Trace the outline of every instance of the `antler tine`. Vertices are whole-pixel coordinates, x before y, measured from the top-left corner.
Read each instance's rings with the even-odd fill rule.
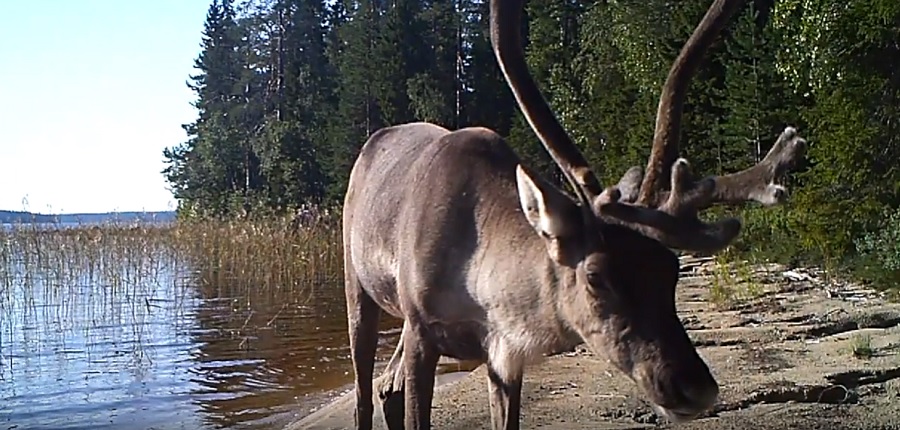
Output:
[[[666,172],[677,158],[683,107],[690,81],[698,68],[705,53],[733,15],[744,4],[745,0],[714,0],[701,21],[683,47],[671,67],[663,87],[658,106],[653,142],[647,165],[647,171],[641,184],[637,202],[646,206],[657,206],[661,201],[660,193],[664,190]]]
[[[683,107],[691,79],[698,68],[704,54],[733,15],[744,4],[744,0],[714,0],[671,67],[660,97],[653,143],[645,177],[641,178],[640,167],[634,167],[626,173],[615,188],[606,189],[595,202],[595,211],[608,221],[627,225],[673,248],[713,253],[727,246],[740,233],[741,223],[738,219],[728,218],[712,223],[705,223],[698,218],[698,211],[709,206],[719,198],[738,198],[751,192],[748,183],[759,183],[758,178],[767,178],[780,168],[775,156],[763,167],[748,170],[732,176],[695,181],[686,160],[678,157],[678,147]],[[669,176],[669,191],[665,191],[665,176]],[[765,191],[782,188],[766,187]],[[758,186],[752,190],[759,194]]]
[[[730,175],[710,177],[695,182],[688,161],[678,157],[678,144],[683,106],[689,84],[704,54],[728,21],[743,4],[745,0],[715,0],[675,60],[667,77],[659,103],[653,143],[645,177],[639,167],[632,167],[616,185],[603,190],[584,157],[558,121],[529,73],[523,52],[519,25],[525,0],[490,0],[490,19],[491,41],[496,58],[522,112],[548,152],[561,169],[582,202],[582,209],[598,215],[606,222],[626,225],[672,248],[704,252],[717,252],[732,242],[740,232],[741,222],[735,218],[726,218],[710,224],[700,221],[698,211],[717,203],[733,204],[753,200],[769,205],[780,203],[786,195],[786,188],[773,182],[786,171],[804,154],[805,142],[792,127],[787,128],[762,162],[753,167]],[[667,192],[663,183],[667,175],[670,182]]]
[[[626,225],[673,248],[703,252],[715,252],[723,248],[736,238],[741,228],[740,220],[728,218],[712,223],[705,223],[698,218],[698,212],[715,204],[735,205],[755,201],[767,206],[783,203],[787,196],[787,188],[774,182],[798,163],[805,153],[808,144],[793,127],[787,127],[781,134],[764,159],[758,164],[736,173],[720,176],[711,176],[698,181],[694,180],[687,160],[680,158],[671,167],[670,190],[659,194],[660,205],[654,208],[632,202],[615,187],[608,188],[596,201],[596,211],[608,222]],[[620,182],[632,187],[640,178],[640,168],[634,167],[627,172]]]
[[[723,249],[735,239],[740,232],[741,224],[738,219],[728,218],[712,223],[705,223],[698,218],[699,208],[708,206],[716,182],[711,178],[694,182],[687,159],[678,159],[671,168],[670,186],[672,191],[666,194],[664,203],[657,208],[627,202],[615,187],[608,188],[595,202],[595,210],[606,222],[625,225],[659,241],[669,247],[678,249],[712,253]],[[634,168],[628,172],[633,173]]]
[[[807,141],[797,133],[796,128],[788,126],[779,136],[763,160],[751,167],[735,173],[708,177],[693,187],[693,194],[687,196],[673,184],[671,190],[660,193],[660,200],[666,202],[672,201],[676,196],[680,196],[678,200],[689,203],[693,210],[699,211],[716,204],[731,205],[740,205],[750,201],[755,201],[765,206],[772,206],[784,203],[788,195],[787,188],[775,181],[797,165],[805,155],[807,148]],[[620,182],[635,182],[634,175],[640,175],[639,170],[636,174],[634,170],[640,168],[632,168],[625,174]],[[679,159],[676,165],[683,160]],[[622,202],[629,201],[623,198]],[[686,176],[684,180],[690,180]]]
[[[714,177],[715,185],[709,204],[717,204],[737,205],[750,201],[756,201],[766,206],[776,205],[784,202],[788,195],[786,187],[774,181],[796,166],[806,153],[807,143],[805,139],[800,136],[794,127],[786,127],[762,161],[755,165],[742,171],[726,175]]]
[[[601,193],[600,184],[583,155],[575,145],[559,122],[544,98],[529,72],[523,51],[520,30],[521,15],[524,8],[524,0],[490,0],[490,26],[491,42],[502,72],[522,111],[530,125],[554,160],[561,169],[581,201],[584,209],[590,208],[594,197]]]

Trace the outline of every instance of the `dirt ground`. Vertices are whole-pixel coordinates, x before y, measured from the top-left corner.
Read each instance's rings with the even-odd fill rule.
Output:
[[[523,397],[522,429],[609,429],[677,428],[682,429],[900,429],[900,304],[889,302],[879,293],[845,281],[830,279],[816,269],[790,270],[777,264],[718,266],[708,259],[685,257],[678,291],[679,311],[688,330],[721,386],[719,404],[705,417],[686,424],[672,425],[655,416],[632,382],[605,361],[580,347],[526,369]],[[487,429],[489,425],[485,372],[483,366],[470,373],[441,375],[434,399],[433,426],[439,429]],[[348,429],[353,427],[351,392],[290,425],[288,429]],[[376,428],[384,429],[380,416],[376,415]]]

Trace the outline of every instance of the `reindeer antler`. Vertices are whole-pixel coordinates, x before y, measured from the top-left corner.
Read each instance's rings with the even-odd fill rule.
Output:
[[[787,127],[761,162],[740,172],[722,176],[713,176],[694,182],[687,161],[680,157],[671,167],[670,190],[656,193],[651,205],[635,203],[637,183],[641,180],[641,172],[639,167],[630,168],[617,186],[607,188],[595,201],[595,211],[608,222],[627,225],[673,248],[701,252],[715,252],[727,246],[740,233],[741,223],[737,219],[727,218],[711,224],[702,222],[698,217],[698,212],[715,204],[739,205],[753,200],[767,206],[783,203],[787,196],[787,188],[774,182],[805,155],[806,142],[793,127]],[[629,193],[622,193],[618,187],[624,187]]]
[[[616,185],[601,191],[599,182],[583,156],[558,121],[530,75],[524,56],[518,27],[525,0],[491,0],[491,39],[498,62],[517,101],[530,125],[577,193],[584,208],[603,221],[626,225],[673,248],[697,251],[714,252],[727,246],[740,233],[741,223],[737,219],[728,218],[712,223],[705,223],[698,218],[698,212],[716,203],[735,204],[755,200],[767,205],[782,202],[786,195],[786,188],[773,182],[805,154],[805,140],[798,136],[795,129],[788,127],[761,163],[743,171],[729,175],[694,180],[687,160],[678,157],[678,144],[683,106],[689,84],[701,61],[704,53],[737,10],[744,4],[744,0],[715,0],[683,48],[670,69],[660,98],[653,144],[647,166],[647,175],[643,176],[640,167],[631,167]],[[665,176],[669,176],[669,191],[664,188]]]
[[[523,113],[530,125],[574,189],[585,208],[590,208],[591,202],[602,190],[600,184],[580,150],[574,144],[550,108],[530,74],[524,56],[519,26],[524,5],[524,0],[490,0],[490,33],[492,46],[500,67]]]
[[[658,198],[657,193],[664,188],[666,173],[678,156],[683,107],[691,81],[701,62],[704,54],[734,14],[744,4],[744,0],[715,0],[683,47],[670,68],[659,99],[653,142],[647,166],[647,171],[640,188],[638,203],[646,205],[655,203]]]
[[[736,11],[745,3],[741,0],[715,0],[671,67],[661,94],[652,149],[647,166],[647,174],[641,179],[641,168],[636,166],[628,170],[615,189],[607,189],[596,204],[596,211],[608,221],[628,225],[674,248],[697,251],[714,252],[727,246],[740,232],[741,224],[737,219],[729,218],[710,224],[699,221],[698,212],[715,204],[741,204],[752,200],[767,205],[781,204],[787,197],[787,188],[774,182],[798,162],[805,154],[806,142],[793,127],[787,127],[762,161],[753,167],[730,175],[707,177],[695,183],[686,159],[678,158],[678,145],[683,107],[690,81],[699,66],[703,54]],[[669,190],[665,186],[665,176],[670,176]]]

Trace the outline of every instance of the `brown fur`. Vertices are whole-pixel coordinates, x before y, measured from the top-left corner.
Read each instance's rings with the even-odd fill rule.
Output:
[[[343,238],[350,345],[355,374],[357,429],[372,429],[373,377],[378,320],[382,310],[404,320],[401,339],[377,389],[389,428],[428,429],[436,364],[441,355],[488,363],[491,420],[493,429],[518,429],[523,368],[541,357],[584,342],[632,378],[661,414],[675,421],[691,420],[714,404],[719,387],[692,344],[676,314],[673,292],[679,276],[677,259],[669,248],[714,252],[727,246],[741,230],[736,218],[706,224],[697,217],[699,211],[716,203],[739,203],[753,199],[769,205],[783,201],[786,189],[773,181],[801,156],[806,143],[789,126],[763,162],[743,172],[695,181],[686,160],[677,159],[677,136],[684,94],[702,54],[740,4],[741,0],[715,0],[673,67],[661,97],[657,133],[646,179],[639,168],[631,168],[617,185],[603,190],[584,158],[555,117],[529,74],[521,47],[519,29],[524,0],[491,0],[491,40],[498,62],[523,113],[576,192],[577,202],[526,167],[501,137],[483,127],[449,131],[429,123],[413,123],[386,128],[371,135],[354,166],[344,203]],[[658,178],[670,164],[669,190],[663,190]]]
[[[393,391],[403,396],[402,409],[388,410],[386,416],[397,425],[397,414],[404,414],[405,428],[428,428],[435,368],[439,355],[487,362],[491,369],[491,409],[496,429],[517,428],[522,373],[526,364],[585,342],[634,378],[654,403],[678,412],[669,412],[673,418],[690,417],[710,406],[718,387],[705,364],[696,353],[675,311],[674,292],[679,267],[672,251],[628,228],[602,223],[584,224],[576,202],[524,168],[522,181],[516,176],[520,160],[499,135],[484,129],[464,129],[452,132],[422,122],[383,129],[367,142],[352,173],[344,211],[345,270],[352,356],[356,373],[358,428],[372,428],[372,370],[380,309],[405,320],[401,341],[387,372],[395,374],[382,397],[397,409],[399,401],[389,401]],[[530,178],[554,220],[565,229],[542,231],[540,214],[529,214],[520,201],[518,186]]]

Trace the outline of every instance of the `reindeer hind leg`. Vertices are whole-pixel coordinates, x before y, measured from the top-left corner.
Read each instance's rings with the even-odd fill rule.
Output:
[[[371,430],[373,425],[373,376],[378,337],[378,327],[381,311],[378,305],[365,291],[359,281],[353,268],[348,264],[345,270],[345,290],[347,309],[349,342],[352,364],[355,376],[356,406],[354,416],[357,430]]]

